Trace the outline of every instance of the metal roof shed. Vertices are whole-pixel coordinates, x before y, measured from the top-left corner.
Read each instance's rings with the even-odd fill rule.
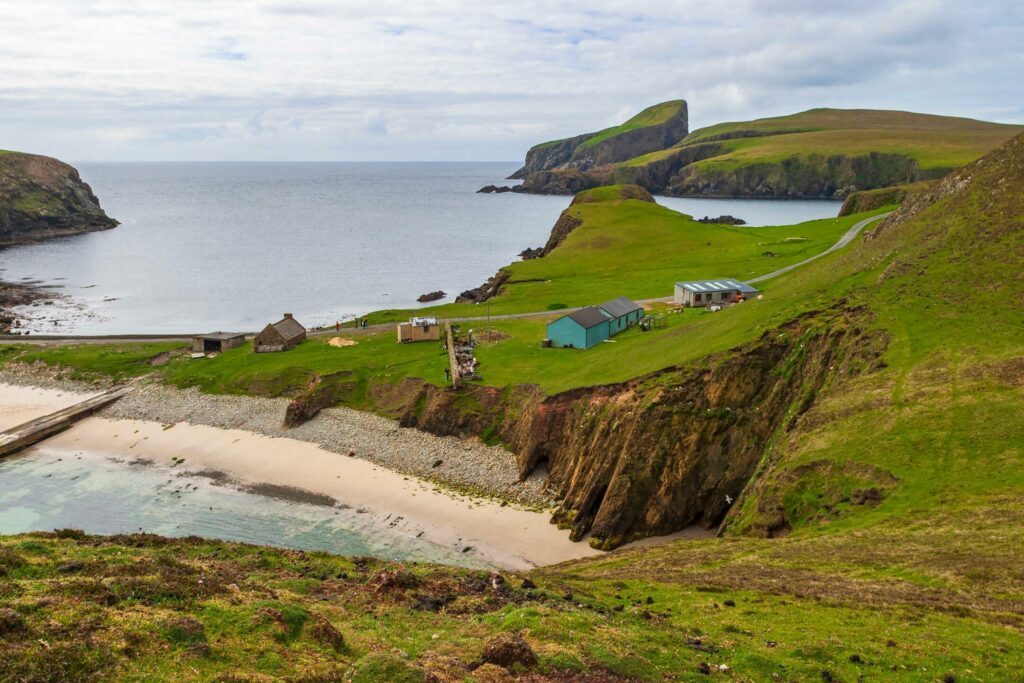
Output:
[[[730,278],[716,278],[712,279],[679,282],[675,283],[674,302],[679,305],[694,307],[700,307],[716,301],[729,303],[749,297],[749,295],[758,293],[757,289],[743,282]]]
[[[639,321],[643,314],[643,307],[635,302],[624,296],[620,296],[610,301],[600,304],[599,308],[611,315],[613,319],[610,324],[610,334],[613,335],[626,329],[631,325]]]
[[[553,321],[547,325],[547,336],[555,347],[578,348],[586,349],[597,344],[611,336],[611,322],[614,317],[597,307],[589,306],[572,312]]]

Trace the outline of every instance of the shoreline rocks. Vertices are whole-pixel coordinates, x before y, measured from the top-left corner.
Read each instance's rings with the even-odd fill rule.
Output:
[[[441,290],[438,290],[420,295],[417,299],[418,302],[423,303],[437,301],[443,299],[447,296],[447,293]]]
[[[742,219],[726,214],[714,218],[707,216],[696,220],[696,222],[706,224],[744,225],[746,225],[746,221]]]

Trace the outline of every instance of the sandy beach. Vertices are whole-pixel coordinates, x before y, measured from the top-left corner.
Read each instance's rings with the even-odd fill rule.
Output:
[[[0,430],[6,430],[28,421],[62,409],[96,394],[90,393],[72,392],[68,390],[25,385],[0,384]]]
[[[383,532],[418,539],[449,549],[470,553],[472,558],[496,567],[517,570],[601,554],[585,542],[571,543],[566,532],[551,524],[549,512],[488,498],[463,495],[416,476],[405,474],[343,449],[330,449],[312,441],[181,420],[165,422],[117,417],[117,410],[83,420],[65,431],[24,452],[29,458],[34,454],[101,457],[130,466],[147,465],[210,478],[218,484],[257,493],[325,506],[342,506],[364,512]],[[61,409],[90,395],[65,389],[0,383],[0,429]],[[451,453],[450,438],[444,439],[413,430],[401,430],[422,441],[421,448],[445,448]],[[641,546],[678,538],[708,537],[709,532],[694,528],[670,536],[638,541]],[[346,413],[337,411],[325,421],[344,421]],[[350,411],[358,419],[382,420]],[[163,389],[162,398],[169,400],[171,390]],[[347,426],[367,430],[357,423]],[[177,392],[191,398],[191,392]]]
[[[167,425],[158,422],[91,417],[25,452],[26,456],[45,448],[47,453],[82,453],[126,461],[147,461],[158,467],[175,466],[177,472],[204,473],[230,485],[257,491],[266,485],[289,489],[292,495],[323,501],[325,496],[342,505],[363,509],[383,522],[389,533],[407,534],[449,548],[469,548],[474,557],[492,565],[508,569],[522,569],[598,554],[585,543],[570,542],[566,533],[549,523],[549,514],[484,499],[462,496],[438,488],[432,483],[383,468],[366,460],[331,452],[307,441],[256,434],[248,431],[182,423]],[[7,427],[61,408],[87,396],[66,391],[0,384],[1,417]]]

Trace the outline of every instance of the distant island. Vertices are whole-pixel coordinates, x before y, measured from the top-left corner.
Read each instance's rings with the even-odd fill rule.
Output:
[[[1024,126],[992,123],[964,118],[906,112],[863,109],[846,110],[819,108],[791,115],[713,125],[689,133],[686,101],[674,100],[647,108],[618,127],[535,145],[527,152],[525,164],[509,178],[524,181],[512,187],[487,186],[481,192],[510,191],[537,194],[573,194],[602,185],[635,184],[655,194],[678,196],[756,198],[844,198],[854,192],[936,179],[977,159],[1024,130]]]
[[[25,153],[0,150],[0,247],[54,237],[108,229],[118,226],[118,222],[106,215],[89,185],[83,181],[75,168],[54,158]]]

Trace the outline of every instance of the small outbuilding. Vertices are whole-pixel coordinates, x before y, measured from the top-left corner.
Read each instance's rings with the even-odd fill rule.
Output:
[[[611,322],[614,318],[611,314],[598,307],[589,306],[570,313],[555,320],[547,325],[547,337],[550,341],[550,345],[554,347],[576,348],[587,349],[611,337]]]
[[[192,340],[192,352],[205,354],[216,353],[220,353],[241,346],[245,343],[245,334],[241,333],[237,333],[221,332],[219,331],[207,334],[195,336]]]
[[[710,280],[688,281],[675,283],[674,302],[678,305],[689,307],[703,307],[713,303],[733,303],[747,299],[754,295],[758,294],[758,290],[749,285],[734,279],[708,279]]]
[[[438,341],[441,337],[440,325],[435,317],[413,317],[408,322],[397,324],[397,340],[399,343],[423,341]]]
[[[267,325],[254,339],[253,345],[256,353],[276,352],[290,350],[306,339],[306,328],[293,318],[292,313],[284,313],[282,320]]]
[[[645,313],[642,306],[624,296],[622,296],[599,305],[601,309],[613,317],[610,323],[610,335],[614,335],[638,323]]]

